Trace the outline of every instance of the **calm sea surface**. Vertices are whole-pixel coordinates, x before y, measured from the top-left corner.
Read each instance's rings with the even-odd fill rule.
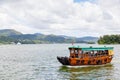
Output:
[[[113,46],[114,48],[114,57],[111,63],[106,65],[98,66],[93,66],[73,67],[67,66],[69,67],[63,66],[57,61],[56,56],[68,56],[69,54],[68,47],[72,45],[70,44],[40,44],[38,45],[0,45],[0,80],[120,80],[120,45],[105,45],[108,46]],[[77,44],[75,45],[84,46],[89,46],[86,44]],[[98,46],[96,45],[90,45],[93,46]],[[102,46],[101,44],[100,46]]]

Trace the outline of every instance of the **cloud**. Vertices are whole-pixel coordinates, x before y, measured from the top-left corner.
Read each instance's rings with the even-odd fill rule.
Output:
[[[119,33],[118,28],[119,30],[120,24],[120,15],[119,17],[120,11],[120,4],[119,6],[120,1],[118,0],[88,0],[81,2],[74,2],[74,0],[47,0],[49,1],[41,0],[1,0],[0,3],[0,27],[1,25],[0,29],[9,28],[15,29],[20,31],[24,33],[32,33],[39,32],[47,34],[53,34],[75,36],[87,36],[89,35],[94,36],[98,36],[106,34],[115,34]]]

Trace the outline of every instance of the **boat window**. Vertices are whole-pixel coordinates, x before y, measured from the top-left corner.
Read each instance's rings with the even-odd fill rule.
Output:
[[[74,49],[72,49],[71,48],[70,53],[74,53]]]
[[[105,50],[105,55],[108,55],[108,50]]]
[[[78,50],[75,50],[75,54],[78,54]]]
[[[90,53],[90,51],[83,51],[84,54],[86,54]]]
[[[83,52],[80,50],[78,50],[78,54],[81,54]]]
[[[105,51],[104,50],[100,50],[98,51],[94,51],[94,55],[97,56],[105,55]]]
[[[98,53],[98,51],[94,51],[94,53]]]

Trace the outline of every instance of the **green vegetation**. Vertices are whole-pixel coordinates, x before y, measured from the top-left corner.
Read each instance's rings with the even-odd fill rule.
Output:
[[[96,37],[89,37],[91,36],[87,37],[77,38],[68,36],[60,35],[46,35],[38,33],[34,34],[23,34],[17,31],[10,29],[6,29],[4,30],[0,30],[0,44],[15,44],[19,43],[24,44],[35,44],[50,43],[73,43],[71,42],[78,43],[88,43],[95,42],[99,39]]]
[[[19,32],[12,29],[2,29],[4,30],[0,30],[0,36],[6,36],[15,35],[19,35],[23,34]]]
[[[104,36],[99,38],[98,43],[101,44],[120,44],[120,35],[104,35]]]

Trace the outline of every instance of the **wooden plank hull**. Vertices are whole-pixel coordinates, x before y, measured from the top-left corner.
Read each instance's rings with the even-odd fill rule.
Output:
[[[113,57],[114,56],[101,56],[99,57],[93,57],[89,58],[91,57],[81,58],[77,58],[63,57],[57,57],[58,60],[61,64],[66,65],[76,66],[89,65],[100,65],[110,63]]]

